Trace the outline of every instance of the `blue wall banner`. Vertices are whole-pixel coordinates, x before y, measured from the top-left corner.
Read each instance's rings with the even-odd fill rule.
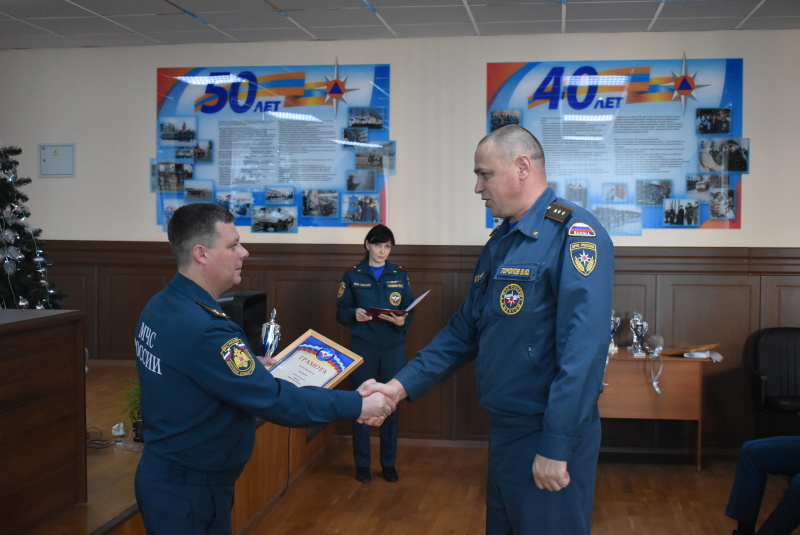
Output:
[[[248,225],[253,232],[297,232],[301,226],[344,226],[388,221],[387,178],[396,172],[396,144],[389,137],[390,115],[390,67],[386,65],[336,65],[321,66],[158,68],[157,157],[151,161],[150,187],[157,200],[157,223],[165,226],[172,212],[185,203],[212,202],[227,206],[236,217],[236,225]]]
[[[685,59],[522,63],[493,63],[487,65],[487,133],[508,124],[519,124],[535,134],[544,148],[549,183],[558,196],[589,209],[612,235],[641,235],[644,228],[741,228],[741,176],[749,171],[749,139],[742,137],[742,101],[743,63],[741,59]],[[487,211],[487,227],[496,225]]]

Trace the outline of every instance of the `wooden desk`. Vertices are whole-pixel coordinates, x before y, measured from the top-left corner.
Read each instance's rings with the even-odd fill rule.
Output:
[[[0,529],[8,533],[22,533],[43,520],[87,500],[84,399],[85,391],[83,313],[76,311],[50,310],[15,310],[1,309],[0,314],[0,338],[3,342],[3,350],[0,354],[0,410],[3,426],[0,436],[0,453],[3,457],[3,468],[0,472]]]
[[[702,432],[703,365],[711,360],[663,356],[663,370],[658,384],[662,394],[657,393],[652,385],[650,357],[636,358],[626,348],[620,348],[618,352],[612,355],[609,359],[604,378],[605,388],[599,399],[600,416],[607,418],[684,420],[697,421],[697,443],[696,460],[697,470],[701,471]],[[651,362],[656,374],[660,365],[657,358]]]

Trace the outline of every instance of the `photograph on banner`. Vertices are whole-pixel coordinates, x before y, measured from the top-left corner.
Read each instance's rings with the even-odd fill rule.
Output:
[[[374,224],[382,221],[381,199],[374,194],[345,194],[343,197],[343,204],[345,211],[342,215],[343,222],[348,223],[369,223]]]
[[[158,224],[162,226],[163,231],[166,232],[169,220],[176,210],[188,202],[185,200],[184,195],[176,192],[165,192],[156,196],[156,219]],[[157,176],[157,166],[154,159],[151,162],[151,176]]]
[[[509,124],[517,124],[529,130],[540,142],[544,150],[548,182],[558,197],[590,210],[613,235],[640,235],[645,228],[741,228],[741,179],[749,170],[749,139],[742,137],[742,60],[680,58],[667,60],[576,61],[487,64],[487,133]],[[487,210],[487,228],[500,223],[490,217]],[[720,189],[715,201],[712,190]]]
[[[387,178],[396,173],[396,144],[390,137],[390,65],[339,65],[337,61],[334,65],[171,68],[158,69],[157,157],[151,166],[150,189],[160,197],[188,202],[215,202],[231,210],[237,225],[250,225],[252,232],[296,232],[302,226],[346,226],[366,219],[386,223],[379,207],[388,197]],[[366,205],[362,194],[357,219],[343,207],[345,193],[368,193],[372,203]],[[165,225],[164,201],[158,201],[157,224]]]
[[[212,180],[198,179],[189,179],[184,181],[184,201],[187,203],[203,202],[208,203],[214,201],[214,183]]]
[[[347,176],[346,185],[346,191],[375,191],[376,179],[376,170],[366,169],[352,169],[346,171]]]
[[[706,204],[710,203],[710,188],[716,188],[729,187],[730,183],[729,176],[725,173],[695,173],[686,175],[686,186],[687,196],[691,198],[697,199]]]
[[[295,205],[295,190],[293,187],[271,186],[267,186],[265,189],[265,205]]]
[[[298,218],[298,212],[296,206],[253,206],[252,213],[251,232],[271,232],[298,233],[298,228],[297,224]]]

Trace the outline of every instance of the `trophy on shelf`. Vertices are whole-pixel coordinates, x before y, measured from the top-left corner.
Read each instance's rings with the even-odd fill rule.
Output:
[[[278,346],[281,334],[280,329],[280,325],[275,322],[276,313],[276,309],[273,308],[271,315],[270,320],[262,325],[261,338],[265,357],[272,358]]]
[[[612,308],[611,312],[610,337],[610,342],[608,350],[609,353],[614,353],[618,351],[618,347],[614,340],[614,335],[620,323],[620,317],[614,315],[615,312]]]
[[[635,311],[632,318],[630,321],[630,328],[634,336],[632,348],[633,356],[638,358],[647,356],[642,346],[644,335],[648,328],[647,322],[643,321],[642,315]]]

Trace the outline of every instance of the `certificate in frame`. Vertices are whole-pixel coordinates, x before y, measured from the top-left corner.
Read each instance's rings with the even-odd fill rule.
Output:
[[[277,355],[273,358],[278,362],[267,370],[275,377],[286,380],[300,386],[316,386],[331,389],[336,386],[356,368],[364,362],[362,357],[313,330],[309,329]]]

